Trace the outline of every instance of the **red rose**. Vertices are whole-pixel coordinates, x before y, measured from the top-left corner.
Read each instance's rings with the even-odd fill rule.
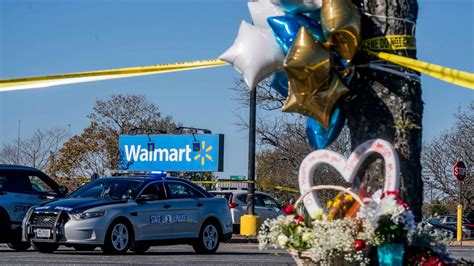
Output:
[[[358,251],[362,250],[366,248],[366,243],[365,241],[360,239],[356,239],[354,243],[354,247],[356,251]]]
[[[295,215],[295,217],[294,218],[297,223],[301,223],[304,222],[304,217],[303,217],[299,215]]]
[[[398,198],[397,197],[396,201],[399,205],[403,206],[405,209],[409,209],[409,207],[407,203]]]
[[[388,192],[384,192],[381,197],[382,200],[385,196],[394,195],[396,197],[398,197],[399,193],[399,191],[386,191]]]
[[[291,205],[290,204],[286,204],[285,206],[284,204],[283,211],[284,213],[288,215],[293,214],[295,211],[294,207]]]

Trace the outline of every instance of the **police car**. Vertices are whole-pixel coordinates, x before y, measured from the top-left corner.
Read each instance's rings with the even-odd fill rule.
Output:
[[[197,253],[211,254],[217,251],[220,242],[228,240],[232,237],[232,222],[229,208],[225,199],[216,197],[202,188],[182,179],[169,177],[148,175],[146,176],[134,176],[101,178],[84,185],[65,199],[54,201],[29,210],[23,222],[23,241],[29,241],[39,251],[45,253],[52,253],[61,245],[71,246],[78,250],[93,250],[99,245],[105,254],[125,254],[129,249],[137,253],[143,253],[153,245],[191,244]]]
[[[38,205],[42,203],[58,197],[63,197],[67,192],[67,187],[60,186],[40,170],[30,167],[14,165],[8,165],[0,164],[0,242],[6,242],[10,248],[20,251],[28,249],[30,244],[21,241],[21,224],[24,217],[29,208],[34,205]]]

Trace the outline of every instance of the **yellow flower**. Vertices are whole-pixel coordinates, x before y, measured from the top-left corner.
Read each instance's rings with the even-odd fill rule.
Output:
[[[295,233],[300,234],[302,233],[303,229],[302,227],[298,225],[295,229]]]
[[[327,207],[328,209],[332,206],[333,202],[334,201],[329,200],[327,203]]]
[[[349,194],[347,194],[344,198],[345,201],[352,201],[353,199],[353,197]]]

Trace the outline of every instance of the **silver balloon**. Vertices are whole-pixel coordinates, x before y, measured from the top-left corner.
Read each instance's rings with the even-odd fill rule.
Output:
[[[244,76],[245,81],[250,88],[254,87],[262,80],[277,70],[282,68],[285,55],[284,54],[276,42],[270,29],[266,29],[252,25],[244,21],[242,21],[237,37],[232,46],[218,58],[232,64],[236,70]]]
[[[292,13],[298,13],[309,12],[314,11],[320,8],[322,4],[322,0],[271,0],[273,4],[277,5],[281,7],[286,11]]]
[[[285,14],[282,8],[278,6],[271,3],[271,0],[261,0],[257,2],[248,2],[248,8],[250,12],[251,18],[252,16],[253,25],[261,27],[267,28],[270,26],[267,22],[267,17],[280,16],[286,15]]]

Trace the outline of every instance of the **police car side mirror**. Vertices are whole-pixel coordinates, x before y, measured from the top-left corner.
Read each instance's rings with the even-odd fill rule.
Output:
[[[158,196],[154,194],[142,194],[137,200],[141,202],[145,201],[149,201],[158,200]]]

